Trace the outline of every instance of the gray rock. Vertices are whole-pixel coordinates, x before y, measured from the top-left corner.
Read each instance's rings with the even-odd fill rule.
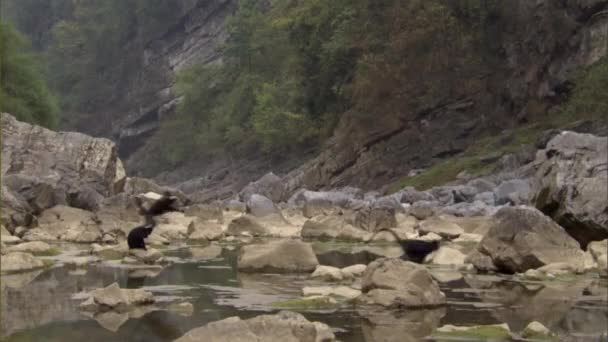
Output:
[[[221,225],[216,222],[203,220],[197,217],[188,227],[188,240],[206,240],[211,241],[220,239],[223,235],[223,230]]]
[[[27,201],[18,194],[12,191],[2,183],[0,198],[0,217],[3,224],[12,232],[16,226],[30,226],[34,219],[33,210]]]
[[[475,195],[475,196],[472,201],[478,201],[483,203],[489,206],[492,206],[496,205],[496,197],[493,191],[485,191],[487,192],[482,192]]]
[[[295,240],[285,240],[283,241],[277,241],[261,244],[255,244],[243,246],[238,259],[238,270],[248,272],[263,272],[286,273],[309,272],[313,272],[319,263],[310,244]]]
[[[246,203],[248,213],[255,217],[263,217],[274,214],[279,215],[281,214],[280,211],[274,204],[271,200],[261,195],[254,194],[249,197],[249,199]]]
[[[310,322],[300,314],[286,311],[282,311],[274,315],[262,315],[250,319],[244,320],[238,317],[232,317],[219,321],[209,323],[202,327],[196,328],[188,332],[183,336],[173,342],[188,342],[203,341],[226,342],[245,342],[256,341],[279,342],[328,342],[335,341],[335,337],[330,328],[326,324],[318,322]]]
[[[431,218],[420,222],[418,227],[418,231],[423,234],[435,233],[445,239],[454,239],[464,233],[463,228],[456,224],[452,222],[436,217]]]
[[[427,269],[423,266],[413,263],[404,261],[400,259],[379,259],[369,264],[363,276],[362,287],[363,294],[358,300],[362,303],[379,305],[391,308],[417,308],[442,306],[446,304],[446,299],[444,294],[440,291],[439,287]]]
[[[495,189],[496,185],[492,182],[488,180],[481,178],[480,178],[469,181],[466,186],[470,186],[476,188],[478,193],[491,192]]]
[[[458,203],[453,205],[441,208],[438,211],[439,214],[444,215],[450,215],[460,217],[490,216],[494,214],[498,209],[497,207],[491,207],[480,201],[476,201],[471,203],[465,202]]]
[[[438,211],[439,203],[437,202],[421,201],[417,201],[408,210],[409,214],[420,220],[426,219],[435,215],[436,211]]]
[[[478,247],[480,252],[490,257],[495,265],[500,271],[508,273],[523,272],[532,268],[538,268],[548,264],[560,262],[568,262],[578,269],[584,267],[584,254],[576,241],[571,237],[558,225],[542,213],[534,208],[520,206],[522,207],[506,207],[499,210],[495,216],[496,224],[492,226]]]
[[[223,221],[223,213],[221,208],[219,205],[203,204],[195,204],[184,208],[183,210],[185,215],[189,216],[196,217],[204,221],[214,220],[220,223]]]
[[[472,264],[477,270],[484,272],[494,272],[498,271],[497,267],[494,264],[491,257],[487,255],[480,252],[479,250],[475,249],[468,254],[465,260],[465,264],[466,263]]]
[[[602,240],[608,238],[608,171],[608,138],[570,132],[564,132],[551,139],[543,151],[539,151],[535,163],[538,167],[533,184],[533,201],[535,206],[558,222],[585,248],[589,242]]]
[[[246,204],[240,201],[236,200],[230,200],[225,204],[225,208],[228,210],[229,210],[237,212],[245,213],[247,209]]]
[[[499,205],[509,204],[514,205],[528,204],[530,202],[531,190],[529,182],[524,180],[516,179],[502,182],[495,190],[496,203]]]
[[[363,241],[371,235],[370,233],[355,227],[346,222],[343,216],[331,215],[333,216],[317,216],[305,222],[300,235],[305,238],[323,238],[338,239]]]
[[[273,202],[277,203],[283,200],[283,195],[284,187],[281,178],[277,176],[274,173],[270,172],[254,182],[249,183],[239,194],[240,199],[245,202],[249,200],[252,195],[257,194],[264,196],[268,198]]]
[[[454,188],[449,186],[442,186],[440,187],[436,187],[431,189],[430,192],[437,200],[440,204],[445,206],[455,204]]]
[[[39,211],[61,203],[65,200],[67,204],[86,206],[86,209],[95,209],[100,196],[106,197],[122,191],[126,176],[122,163],[118,157],[114,143],[107,139],[95,138],[79,133],[54,132],[41,127],[18,121],[11,115],[2,112],[2,167],[3,183],[6,176],[14,176],[12,190],[23,195],[28,202],[34,203]],[[21,153],[27,149],[28,153]]]
[[[401,195],[401,202],[406,203],[413,204],[419,201],[426,201],[431,202],[436,200],[434,196],[429,193],[425,191],[418,191],[411,187],[407,187],[399,192]]]
[[[479,192],[476,187],[470,186],[455,186],[452,190],[454,197],[454,199],[455,203],[468,202],[472,202],[474,198]]]
[[[374,203],[357,211],[355,217],[353,225],[366,231],[373,232],[385,228],[390,228],[397,227],[396,215],[396,211],[395,207],[381,203]],[[392,201],[384,201],[393,204]]]

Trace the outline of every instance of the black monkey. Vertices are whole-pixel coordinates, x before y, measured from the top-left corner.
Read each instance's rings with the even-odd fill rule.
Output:
[[[166,191],[163,196],[152,204],[149,209],[145,209],[139,197],[134,198],[139,209],[140,214],[145,217],[145,224],[134,228],[128,233],[127,240],[129,249],[142,249],[146,250],[145,241],[143,240],[150,235],[156,225],[156,223],[153,217],[155,216],[164,214],[166,212],[179,210],[174,207],[177,198]]]
[[[379,233],[385,231],[390,232],[396,239],[399,244],[402,248],[404,252],[404,256],[407,256],[407,260],[412,261],[418,263],[422,263],[427,255],[439,248],[439,241],[433,241],[415,240],[409,239],[401,240],[399,236],[391,229],[384,228],[375,232],[367,241],[368,242],[372,241],[375,236]]]

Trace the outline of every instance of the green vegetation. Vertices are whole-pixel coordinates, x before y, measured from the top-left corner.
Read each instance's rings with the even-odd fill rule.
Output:
[[[320,296],[313,296],[309,297],[305,297],[292,299],[274,303],[273,304],[274,307],[278,308],[294,310],[298,309],[305,310],[310,310],[317,309],[317,310],[334,308],[338,305],[336,301],[330,297]]]
[[[0,110],[15,115],[19,120],[37,124],[54,129],[57,123],[59,109],[55,98],[49,90],[41,74],[42,68],[38,57],[31,52],[27,39],[6,23],[0,22]]]
[[[45,251],[35,252],[31,253],[35,256],[44,257],[56,256],[60,254],[61,254],[61,252],[58,248],[54,247],[51,247],[51,248]]]
[[[520,127],[496,136],[491,136],[480,139],[460,155],[437,163],[424,172],[413,177],[406,177],[394,183],[390,188],[390,192],[395,192],[405,187],[412,186],[421,191],[453,181],[459,173],[465,171],[473,176],[481,176],[493,170],[496,166],[496,161],[483,163],[484,157],[491,155],[501,156],[505,154],[517,152],[527,145],[533,144],[543,132],[549,129],[566,129],[571,125],[581,120],[593,120],[598,124],[608,125],[608,92],[604,91],[608,88],[608,58],[604,58],[588,68],[572,76],[573,89],[571,95],[566,102],[551,109],[547,115],[538,122]]]
[[[458,92],[478,86],[472,79],[481,71],[482,61],[470,53],[481,40],[486,13],[492,10],[491,1],[460,1],[448,4],[438,0],[417,0],[404,2],[395,0],[271,1],[267,8],[252,0],[240,0],[238,9],[227,25],[230,37],[223,48],[223,63],[206,67],[196,66],[182,72],[177,79],[176,92],[184,97],[178,115],[165,122],[154,139],[164,161],[176,165],[185,160],[190,150],[204,155],[229,154],[239,157],[259,148],[270,154],[277,155],[317,146],[330,136],[342,115],[351,115],[358,120],[373,121],[383,117],[416,111],[436,104]]]

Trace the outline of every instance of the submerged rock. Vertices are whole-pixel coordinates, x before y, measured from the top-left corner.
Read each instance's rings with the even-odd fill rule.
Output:
[[[445,295],[440,291],[439,287],[427,269],[421,265],[399,259],[380,259],[371,263],[367,268],[363,276],[362,288],[363,294],[359,299],[360,303],[371,304],[375,304],[391,308],[425,308],[446,305],[446,300]]]
[[[304,287],[302,290],[302,294],[305,296],[329,296],[340,297],[348,299],[354,299],[361,295],[361,291],[350,287],[344,286],[334,286],[336,287],[328,286],[316,286],[312,287]]]
[[[106,287],[94,290],[89,293],[86,300],[80,305],[81,310],[97,312],[100,311],[107,311],[124,312],[129,310],[136,306],[153,304],[155,300],[152,293],[139,289],[121,289],[117,283],[114,283]]]
[[[431,337],[437,339],[445,338],[458,339],[487,340],[508,340],[511,336],[511,332],[508,324],[504,323],[502,324],[471,326],[463,326],[445,325],[439,328],[433,333]]]
[[[266,341],[271,342],[328,342],[335,341],[335,337],[331,331],[330,327],[323,323],[317,322],[310,322],[303,316],[297,313],[286,311],[282,311],[274,315],[261,315],[250,319],[244,320],[238,317],[232,317],[219,321],[209,323],[202,327],[196,328],[188,332],[183,336],[173,341],[176,342],[192,342],[199,341],[232,342]]]
[[[532,268],[538,268],[551,263],[564,262],[572,264],[574,268],[584,269],[584,254],[580,249],[579,244],[559,226],[549,218],[536,209],[529,207],[504,207],[494,216],[498,221],[489,231],[479,245],[478,249],[480,253],[489,256],[498,270],[508,273],[524,272]],[[471,260],[477,268],[486,266],[476,264],[475,260]]]
[[[275,241],[262,244],[253,244],[242,247],[237,263],[239,271],[250,272],[269,272],[284,273],[313,272],[319,263],[310,244],[296,240],[284,240],[282,241]]]
[[[538,322],[534,321],[529,324],[528,325],[521,334],[523,338],[530,339],[549,339],[554,336],[549,329],[542,324]]]

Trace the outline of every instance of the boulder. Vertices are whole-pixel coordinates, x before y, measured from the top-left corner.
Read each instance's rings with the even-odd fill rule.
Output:
[[[399,259],[388,259],[384,258],[376,260],[369,264],[363,276],[362,287],[363,295],[358,299],[361,303],[377,305],[390,308],[425,308],[446,305],[446,298],[433,278],[430,273],[424,266]]]
[[[549,340],[553,339],[554,335],[550,330],[541,323],[536,321],[532,321],[534,322],[529,323],[526,327],[521,334],[524,338],[528,339],[539,340]]]
[[[8,247],[6,250],[8,252],[22,252],[34,254],[48,254],[54,251],[53,247],[46,243],[41,241],[35,241],[31,242],[27,242]]]
[[[438,202],[443,206],[451,205],[455,203],[454,188],[450,186],[441,186],[439,187],[435,187],[430,190],[430,193],[435,197],[437,202]]]
[[[270,231],[263,225],[254,217],[250,215],[244,215],[231,221],[228,226],[226,233],[229,235],[239,236],[245,233],[251,234],[253,236],[266,236],[270,235]]]
[[[399,192],[401,195],[401,203],[413,204],[417,202],[422,201],[432,202],[436,200],[435,197],[428,192],[424,191],[418,191],[411,187],[407,187]]]
[[[252,194],[249,198],[246,203],[247,209],[247,213],[255,217],[263,217],[271,215],[281,215],[280,211],[274,204],[271,200],[266,197],[256,194]]]
[[[30,226],[34,219],[33,210],[27,201],[18,194],[12,191],[2,183],[0,198],[0,217],[1,223],[5,225],[10,231],[14,231],[14,228],[18,226]]]
[[[362,276],[367,268],[367,265],[363,264],[355,264],[357,265],[352,265],[341,269],[341,272],[344,279],[349,279],[354,278],[360,276]]]
[[[440,236],[445,239],[454,239],[458,237],[465,232],[460,226],[454,223],[438,217],[434,217],[420,222],[418,227],[418,231],[422,234],[434,233]]]
[[[409,214],[420,220],[424,220],[428,218],[433,216],[438,209],[439,203],[435,202],[425,201],[417,201],[408,210]]]
[[[153,181],[149,179],[137,177],[129,177],[125,179],[124,191],[126,195],[133,196],[137,196],[148,193],[165,194],[163,193],[168,192],[172,195],[177,197],[177,201],[176,206],[181,207],[189,205],[191,201],[184,193],[174,188],[163,186],[157,184]]]
[[[489,206],[483,202],[479,201],[475,201],[471,203],[469,202],[462,202],[438,209],[437,213],[441,215],[449,215],[461,217],[492,216],[498,209],[499,207]]]
[[[118,157],[117,150],[113,142],[103,138],[95,138],[79,133],[54,132],[44,128],[19,121],[9,114],[2,113],[1,119],[2,133],[2,169],[3,183],[6,176],[17,176],[22,179],[15,179],[13,191],[24,195],[25,199],[34,203],[39,211],[49,208],[57,204],[67,204],[91,210],[95,209],[99,198],[109,196],[122,191],[126,176],[122,163]]]
[[[256,181],[250,183],[240,191],[239,195],[240,199],[245,202],[249,200],[252,195],[256,194],[264,196],[268,198],[273,202],[277,203],[283,200],[283,194],[284,188],[283,183],[280,177],[271,172],[270,172],[265,175]]]
[[[395,207],[383,202],[376,202],[357,211],[354,220],[354,226],[369,232],[373,232],[385,228],[392,228],[397,226],[396,215],[396,211]],[[387,202],[391,201],[384,201]]]
[[[153,264],[157,262],[162,258],[162,254],[159,250],[152,248],[147,248],[146,250],[142,249],[129,249],[129,255],[133,257],[139,261],[146,264]]]
[[[592,255],[600,270],[604,270],[604,272],[608,272],[608,239],[598,242],[593,242],[588,245],[588,250]]]
[[[219,223],[211,221],[207,221],[197,218],[188,227],[188,240],[206,240],[211,241],[220,239],[223,235],[223,231],[222,227]]]
[[[1,273],[11,272],[15,272],[28,271],[44,267],[44,263],[40,260],[34,257],[32,254],[20,252],[10,252],[3,255],[0,259],[1,264],[0,269]]]
[[[97,223],[96,217],[93,213],[80,209],[59,205],[52,208],[45,210],[39,218],[38,223],[39,229],[56,239],[73,242],[92,242],[101,241],[102,234]]]
[[[564,132],[551,139],[544,150],[538,152],[535,163],[539,167],[533,180],[533,202],[536,207],[551,217],[562,226],[585,248],[589,242],[602,240],[608,238],[608,163],[608,138],[570,132]]]
[[[212,220],[222,224],[223,220],[223,213],[221,208],[219,205],[201,204],[194,204],[184,208],[183,211],[186,216],[195,217],[203,221],[210,221]]]
[[[35,228],[26,231],[23,236],[23,241],[51,241],[58,240],[58,237],[50,234],[47,232],[39,228]]]
[[[343,216],[330,215],[332,216],[317,216],[305,222],[302,229],[301,236],[305,238],[318,238],[352,240],[363,241],[370,237],[371,233],[365,231],[357,228],[347,223]]]
[[[343,279],[343,275],[340,269],[335,267],[330,266],[318,265],[314,271],[311,275],[311,278],[319,278],[326,281],[339,281]]]
[[[451,266],[464,265],[466,257],[463,253],[456,249],[448,247],[443,246],[428,256],[429,262],[436,265],[447,265]]]
[[[480,202],[485,204],[486,205],[491,206],[495,206],[496,204],[496,196],[494,192],[492,191],[489,191],[485,192],[477,193],[473,199],[474,202]]]
[[[286,273],[309,272],[313,272],[319,263],[311,245],[302,241],[294,240],[284,240],[282,241],[275,241],[262,244],[255,244],[243,246],[240,253],[237,264],[240,271],[249,272],[263,272]]]
[[[89,293],[86,300],[81,305],[82,310],[97,312],[98,311],[107,311],[124,312],[129,310],[136,306],[153,304],[155,301],[154,296],[149,292],[139,289],[121,289],[117,283],[112,283],[112,284],[104,288],[94,290]]]
[[[203,341],[226,342],[243,342],[256,341],[279,342],[328,342],[335,341],[335,337],[330,328],[326,324],[318,322],[310,322],[303,316],[297,313],[285,311],[282,311],[274,315],[262,315],[245,320],[238,317],[232,317],[219,321],[209,323],[204,326],[188,331],[185,335],[173,341],[176,342],[190,342]]]
[[[576,241],[565,232],[561,227],[535,208],[521,206],[519,207],[506,207],[499,210],[495,216],[496,224],[492,226],[477,248],[480,252],[490,257],[498,270],[507,273],[524,272],[529,269],[536,268],[552,263],[561,262],[570,262],[577,268],[584,268],[584,254]]]
[[[467,186],[473,187],[478,190],[477,191],[478,193],[493,192],[496,186],[497,185],[487,179],[477,178],[479,179],[474,179],[468,182]]]
[[[531,188],[529,182],[524,180],[519,179],[515,179],[502,182],[495,190],[494,192],[496,200],[496,204],[501,205],[508,204],[515,205],[528,204],[530,201],[531,192]]]

